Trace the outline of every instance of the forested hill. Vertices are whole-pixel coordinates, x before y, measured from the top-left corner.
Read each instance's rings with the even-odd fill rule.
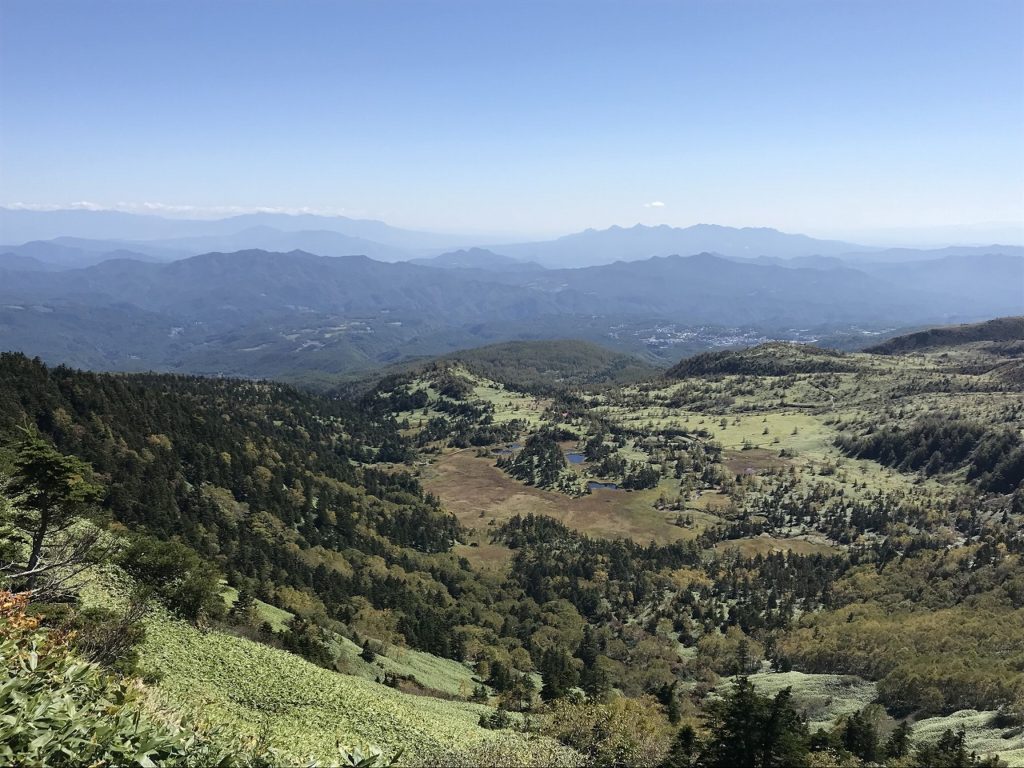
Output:
[[[471,371],[487,378],[510,385],[533,389],[627,383],[654,376],[660,373],[659,369],[633,356],[615,352],[589,342],[573,340],[517,341],[491,345],[449,354],[442,359],[461,362]]]
[[[659,376],[663,370],[635,356],[614,351],[590,342],[572,339],[503,342],[449,353],[435,358],[397,363],[384,369],[355,376],[331,391],[348,395],[374,389],[380,382],[403,381],[432,370],[444,370],[457,364],[473,374],[519,391],[550,395],[574,388],[590,389],[634,383]]]
[[[955,346],[978,342],[1005,342],[1024,341],[1024,316],[998,318],[984,322],[945,327],[932,328],[891,338],[880,344],[868,348],[864,351],[876,354],[895,354],[947,346]]]
[[[230,582],[284,608],[310,610],[311,606],[328,618],[347,621],[356,611],[390,610],[397,618],[397,631],[412,645],[443,655],[453,655],[456,636],[450,628],[463,622],[448,590],[457,591],[466,574],[449,558],[428,564],[428,553],[447,551],[459,527],[408,473],[383,471],[365,463],[407,458],[394,421],[365,405],[311,396],[279,384],[168,376],[91,374],[60,367],[52,369],[16,353],[0,355],[0,429],[8,443],[20,427],[34,426],[63,452],[87,460],[106,483],[104,506],[116,521],[131,529],[182,541],[218,565]],[[414,582],[402,584],[388,570],[400,562],[402,572],[416,575]]]
[[[682,360],[666,372],[666,378],[677,379],[699,376],[744,375],[761,376],[781,376],[799,374],[852,372],[857,370],[857,364],[850,358],[836,351],[805,345],[776,342],[738,351],[726,350],[703,353]]]

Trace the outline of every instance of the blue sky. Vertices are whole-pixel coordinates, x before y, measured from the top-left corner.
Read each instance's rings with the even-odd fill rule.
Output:
[[[709,0],[702,2],[431,2],[311,2],[0,0],[0,204],[50,205],[86,201],[105,207],[210,212],[263,207],[335,212],[435,230],[537,234],[637,223],[753,225],[823,234],[1024,219],[1024,2]]]

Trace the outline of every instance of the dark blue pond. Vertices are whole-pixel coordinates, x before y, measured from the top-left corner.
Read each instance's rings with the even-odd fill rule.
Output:
[[[579,464],[584,462],[585,458],[584,454],[576,452],[570,452],[565,455],[571,464]]]
[[[587,485],[588,490],[592,491],[597,490],[618,490],[618,487],[616,483],[607,483],[595,481],[589,481]]]

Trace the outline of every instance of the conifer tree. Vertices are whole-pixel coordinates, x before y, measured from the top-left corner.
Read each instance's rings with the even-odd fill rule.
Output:
[[[15,588],[35,592],[37,599],[43,595],[53,596],[94,561],[93,555],[100,539],[100,530],[95,526],[76,525],[98,514],[97,506],[103,495],[103,488],[92,480],[92,467],[75,457],[63,455],[50,443],[34,432],[25,430],[13,461],[13,472],[4,489],[12,503],[0,520],[0,532],[6,545],[0,551],[0,574],[11,580]]]

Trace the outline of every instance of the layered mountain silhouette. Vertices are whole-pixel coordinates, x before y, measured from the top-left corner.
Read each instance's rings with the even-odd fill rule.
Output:
[[[987,300],[978,299],[985,279],[995,286],[1024,281],[1024,258],[1002,257],[992,261],[992,269],[963,282],[963,290],[921,288],[928,280],[914,278],[914,269],[928,273],[930,262],[909,263],[891,280],[846,267],[830,269],[795,268],[730,260],[711,254],[663,257],[580,269],[491,271],[381,262],[362,256],[328,257],[297,251],[286,253],[250,250],[227,253],[216,252],[165,263],[118,258],[80,269],[46,270],[0,260],[0,346],[99,368],[149,368],[258,375],[297,370],[343,370],[352,365],[368,366],[413,354],[439,354],[465,346],[514,339],[576,337],[602,341],[630,351],[642,351],[642,336],[626,340],[616,329],[628,324],[668,322],[683,326],[743,326],[774,331],[797,328],[837,328],[860,324],[902,327],[929,322],[947,322],[1020,312],[1020,301],[1011,290],[991,290]]]
[[[96,240],[151,241],[187,238],[220,237],[262,227],[284,232],[323,231],[336,233],[410,251],[432,249],[446,250],[454,246],[472,245],[474,239],[463,236],[420,232],[393,227],[380,221],[306,214],[252,213],[218,219],[188,219],[135,214],[108,210],[62,210],[42,211],[6,208],[0,207],[0,242],[15,244],[33,240],[48,240],[62,236]]]
[[[645,226],[639,224],[630,228],[614,227],[603,230],[590,229],[550,241],[500,245],[493,248],[501,253],[524,260],[532,260],[551,267],[576,267],[597,265],[617,261],[634,261],[651,257],[709,252],[732,257],[772,257],[829,256],[870,249],[849,243],[811,238],[805,235],[784,233],[771,228],[736,228],[705,224],[682,228],[666,226]]]
[[[1009,246],[887,251],[764,229],[644,227],[591,230],[546,242],[511,244],[490,248],[458,246],[459,237],[397,229],[380,222],[308,215],[252,214],[211,221],[86,211],[42,212],[0,209],[1,239],[15,244],[0,247],[0,346],[90,368],[172,370],[261,376],[309,371],[335,373],[422,355],[517,339],[579,338],[662,361],[716,344],[738,344],[745,338],[832,338],[863,327],[875,333],[1024,313],[1024,249]]]
[[[382,261],[412,260],[423,265],[505,271],[520,263],[534,262],[546,268],[571,268],[609,264],[618,261],[637,261],[656,256],[687,255],[706,252],[732,258],[787,261],[787,266],[826,266],[831,258],[859,264],[901,262],[985,253],[1024,254],[1021,246],[955,247],[930,251],[902,248],[882,249],[782,232],[768,228],[737,228],[706,224],[687,227],[654,226],[612,227],[601,230],[592,229],[551,240],[482,246],[477,238],[465,235],[429,233],[397,228],[378,221],[306,214],[254,213],[219,219],[175,219],[110,211],[67,210],[40,211],[0,208],[0,247],[0,252],[32,257],[51,265],[67,268],[98,263],[105,254],[114,259],[125,252],[157,260],[172,260],[214,251],[258,249],[286,252],[301,250],[328,256],[364,255]],[[80,255],[76,260],[68,249],[77,249]]]

